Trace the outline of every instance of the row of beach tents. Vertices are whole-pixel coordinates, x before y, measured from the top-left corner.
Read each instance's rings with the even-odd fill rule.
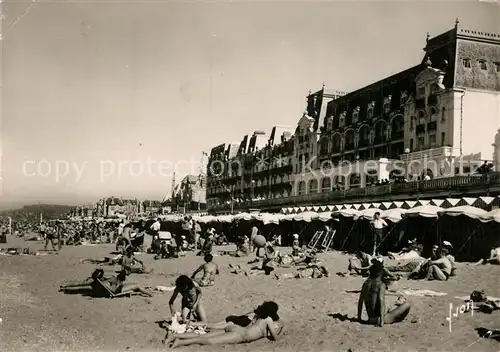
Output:
[[[265,224],[278,224],[289,221],[304,222],[320,221],[325,222],[332,220],[337,220],[341,217],[372,220],[377,211],[381,218],[396,223],[404,218],[411,217],[437,218],[443,216],[464,216],[484,222],[494,221],[500,223],[500,208],[489,211],[469,205],[458,206],[449,208],[444,208],[431,204],[423,204],[410,209],[398,208],[393,208],[385,210],[378,208],[369,208],[360,210],[353,208],[342,209],[334,211],[320,212],[308,211],[295,214],[261,213],[240,213],[235,215],[203,216],[194,216],[193,220],[206,224],[215,222],[224,223],[230,223],[236,221],[249,221],[256,220]],[[169,222],[179,222],[183,220],[182,215],[162,215],[162,221]]]

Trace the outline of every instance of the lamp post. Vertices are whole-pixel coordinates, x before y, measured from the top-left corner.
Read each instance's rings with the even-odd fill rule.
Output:
[[[410,149],[408,148],[406,148],[404,152],[405,152],[406,158],[406,167],[405,176],[409,181],[409,157]]]
[[[252,201],[255,197],[254,192],[255,180],[251,180],[251,195]]]

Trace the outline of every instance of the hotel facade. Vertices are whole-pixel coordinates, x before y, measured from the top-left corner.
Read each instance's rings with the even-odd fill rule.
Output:
[[[319,91],[308,95],[306,109],[293,130],[274,127],[270,135],[257,131],[249,138],[245,136],[240,144],[222,144],[212,149],[207,174],[207,209],[232,206],[236,202],[298,196],[367,187],[401,176],[408,180],[445,178],[459,173],[468,174],[485,161],[500,164],[500,35],[460,28],[458,20],[454,28],[433,38],[427,37],[421,63],[350,93],[328,92],[324,87]]]

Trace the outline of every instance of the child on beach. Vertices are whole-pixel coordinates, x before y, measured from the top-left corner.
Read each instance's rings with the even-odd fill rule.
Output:
[[[173,317],[176,314],[174,306],[175,300],[180,293],[182,297],[182,317],[184,322],[188,321],[192,313],[198,321],[206,322],[206,315],[203,307],[201,304],[202,291],[199,285],[194,281],[185,275],[179,276],[175,282],[176,287],[169,302],[170,310]]]
[[[212,286],[215,284],[215,276],[219,274],[219,269],[217,264],[213,263],[213,254],[205,254],[204,259],[205,263],[202,265],[192,274],[191,279],[195,280],[195,278],[198,273],[203,271],[203,278],[197,281],[201,287]]]

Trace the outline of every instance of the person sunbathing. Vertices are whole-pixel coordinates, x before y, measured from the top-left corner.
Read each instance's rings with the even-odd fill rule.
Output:
[[[175,315],[174,303],[178,295],[181,294],[182,298],[182,306],[181,304],[183,322],[189,321],[192,314],[199,321],[207,321],[205,311],[201,303],[202,291],[199,285],[194,281],[185,275],[181,275],[176,279],[175,284],[176,287],[169,302],[170,310],[172,317]]]
[[[213,254],[205,254],[204,259],[205,263],[202,265],[192,274],[191,279],[195,280],[197,274],[203,271],[203,276],[201,280],[197,281],[201,287],[211,286],[215,284],[215,276],[219,274],[219,269],[217,264],[213,263]]]
[[[384,272],[384,268],[382,263],[378,264],[373,264],[369,270],[370,276],[363,284],[358,302],[358,313],[357,315],[358,321],[372,325],[376,325],[381,327],[385,324],[390,324],[400,322],[405,319],[411,308],[409,300],[401,304],[396,308],[386,313],[385,300],[385,295],[386,285],[382,279]],[[367,321],[362,321],[363,306],[365,307],[368,317]]]
[[[423,249],[423,245],[414,244],[412,241],[409,248],[404,248],[399,252],[398,253],[388,252],[388,256],[390,259],[399,260],[408,260],[417,259],[421,258],[421,254]]]
[[[296,278],[294,279],[309,278],[321,278],[329,276],[329,272],[326,267],[322,266],[320,262],[310,264],[306,267],[298,268],[296,273],[287,273],[279,275],[275,273],[275,278],[279,280],[280,279],[289,279]]]
[[[500,265],[500,247],[498,247],[491,250],[489,258],[483,259],[482,259],[477,263],[475,264],[491,264]]]
[[[183,346],[194,345],[225,345],[247,343],[259,340],[268,336],[273,341],[277,341],[278,332],[276,328],[275,322],[279,320],[278,311],[278,305],[274,302],[269,302],[265,302],[255,310],[255,316],[247,327],[242,327],[235,324],[231,325],[225,327],[224,331],[218,331],[210,332],[206,334],[197,336],[183,334],[175,335],[173,337],[171,348],[175,348]]]
[[[124,270],[122,270],[117,275],[110,278],[104,281],[100,280],[103,284],[107,286],[113,294],[116,294],[126,292],[137,292],[144,295],[149,297],[153,297],[153,295],[145,289],[135,284],[131,283],[125,283],[126,278],[128,273]]]
[[[96,269],[89,278],[83,281],[77,281],[69,283],[70,284],[60,286],[59,291],[70,292],[78,292],[87,290],[92,291],[96,288],[97,279],[102,282],[106,282],[112,278],[108,277],[104,277],[104,270],[100,269]]]
[[[121,266],[123,254],[119,254],[114,257],[110,258],[111,257],[105,257],[102,259],[84,259],[80,260],[80,263],[104,264],[115,265],[120,264]]]
[[[122,269],[129,275],[132,273],[146,273],[146,269],[144,263],[140,260],[135,257],[134,253],[134,249],[132,246],[128,246],[130,247],[127,247],[125,255],[122,257],[121,261]],[[140,264],[140,266],[138,265],[136,264]]]

